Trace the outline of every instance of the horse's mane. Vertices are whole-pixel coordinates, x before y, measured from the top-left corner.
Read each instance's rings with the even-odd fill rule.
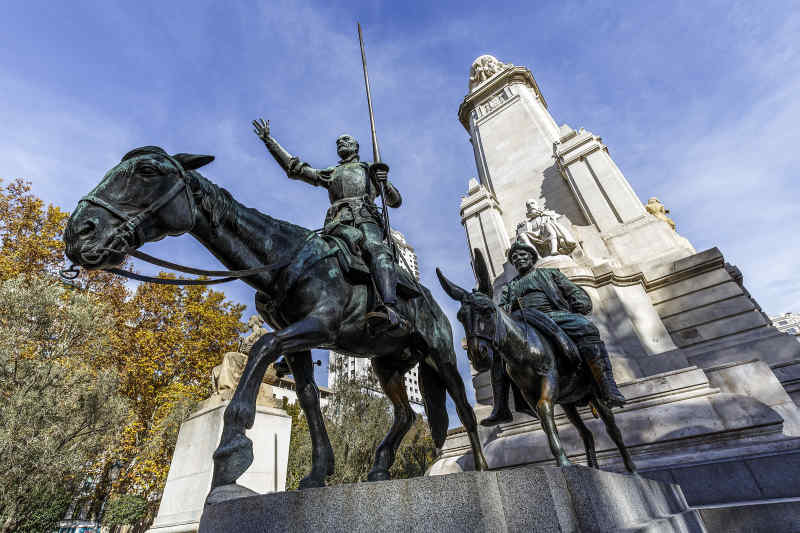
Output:
[[[195,171],[191,171],[186,173],[191,181],[191,186],[193,194],[199,191],[200,207],[210,215],[211,219],[211,225],[215,229],[224,224],[229,224],[233,229],[237,229],[239,205],[227,190],[215,184]]]
[[[301,236],[305,236],[313,230],[283,220],[272,217],[256,209],[245,206],[233,198],[229,191],[215,184],[196,171],[188,171],[186,174],[190,181],[190,185],[193,192],[199,199],[199,206],[210,216],[212,228],[216,231],[220,226],[226,225],[235,231],[238,230],[239,214],[245,211],[261,219],[266,226],[278,226],[285,232],[294,232]]]
[[[186,169],[186,174],[192,194],[198,198],[200,207],[209,215],[212,230],[216,232],[223,224],[235,231],[239,230],[239,215],[245,210],[261,219],[267,225],[279,225],[283,230],[294,231],[305,236],[310,230],[283,220],[273,218],[255,209],[246,207],[234,199],[227,190],[215,184],[194,170]],[[121,164],[143,154],[152,154],[168,156],[167,152],[162,148],[157,146],[143,146],[130,151],[123,156]],[[117,170],[129,173],[133,171],[133,166],[129,163],[121,169],[118,165]]]

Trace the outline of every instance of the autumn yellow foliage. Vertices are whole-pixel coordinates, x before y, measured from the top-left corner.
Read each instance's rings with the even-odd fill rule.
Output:
[[[132,296],[125,301],[118,311],[116,329],[112,334],[113,351],[107,364],[118,369],[123,376],[122,393],[132,401],[134,418],[125,429],[121,446],[110,460],[127,465],[117,481],[117,489],[147,495],[163,488],[180,424],[197,402],[209,396],[211,392],[210,372],[221,360],[225,352],[235,350],[244,325],[240,320],[244,306],[227,301],[222,293],[201,286],[181,287],[164,285],[140,284]]]
[[[4,280],[13,278],[20,274],[40,273],[44,271],[51,272],[62,262],[64,245],[61,237],[68,214],[51,205],[45,207],[43,201],[30,193],[30,185],[21,180],[15,180],[0,190],[0,279]]]
[[[228,301],[223,293],[201,286],[183,287],[143,284],[130,291],[122,278],[105,272],[85,272],[71,285],[76,289],[102,302],[110,314],[107,336],[112,349],[93,358],[92,365],[115,371],[121,376],[120,393],[128,400],[129,412],[117,422],[123,428],[121,440],[96,457],[94,478],[99,480],[94,500],[100,502],[113,492],[138,494],[149,500],[158,496],[164,485],[180,423],[195,405],[211,393],[210,374],[226,351],[235,350],[245,326],[240,319],[245,306]],[[64,264],[62,236],[68,213],[52,205],[47,206],[31,192],[30,185],[17,179],[0,188],[0,280],[12,279],[21,274],[35,276],[46,274],[55,277]],[[112,481],[112,469],[116,475]]]

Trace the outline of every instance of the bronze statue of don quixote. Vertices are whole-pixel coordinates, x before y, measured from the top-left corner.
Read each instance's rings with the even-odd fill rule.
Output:
[[[206,505],[255,494],[236,482],[253,461],[252,442],[244,432],[254,424],[258,389],[267,367],[283,355],[295,378],[298,399],[307,419],[313,447],[311,472],[300,482],[300,489],[322,487],[334,470],[334,456],[321,413],[318,388],[314,380],[311,349],[323,348],[371,359],[373,370],[394,408],[393,425],[377,449],[368,481],[388,480],[397,449],[415,419],[404,387],[404,375],[417,364],[426,414],[436,448],[443,446],[449,424],[445,392],[450,394],[469,439],[476,470],[488,470],[478,436],[477,421],[458,370],[451,324],[429,291],[398,266],[391,239],[388,209],[401,206],[401,193],[388,179],[389,168],[380,158],[360,25],[359,32],[372,138],[373,162],[360,161],[358,142],[347,134],[336,140],[338,164],[318,170],[289,153],[272,137],[268,121],[253,120],[254,130],[289,178],[326,188],[331,202],[322,231],[316,232],[246,207],[198,172],[214,156],[168,152],[156,145],[131,149],[78,204],[69,219],[64,234],[68,259],[84,269],[102,269],[145,282],[180,284],[211,284],[240,279],[255,289],[256,310],[274,330],[263,335],[251,348],[244,371],[225,413],[221,439],[213,457],[213,478]],[[446,292],[461,303],[459,318],[466,330],[469,356],[476,369],[484,370],[490,357],[502,357],[511,376],[532,408],[537,410],[559,466],[570,464],[559,442],[552,416],[553,405],[560,402],[584,438],[589,466],[597,466],[592,439],[574,408],[589,402],[596,408],[623,454],[628,470],[634,470],[605,401],[598,397],[589,376],[550,340],[538,341],[537,327],[506,313],[491,301],[491,284],[480,258],[476,258],[479,292],[466,292],[437,272]],[[191,268],[155,258],[137,250],[142,244],[188,233],[198,240],[229,270],[214,271]],[[128,272],[118,268],[129,255],[163,267],[214,279],[168,280]]]

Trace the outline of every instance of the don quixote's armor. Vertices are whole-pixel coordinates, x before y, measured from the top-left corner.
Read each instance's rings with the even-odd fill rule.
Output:
[[[317,169],[291,155],[270,136],[268,122],[256,123],[256,131],[270,152],[286,172],[288,178],[327,188],[331,205],[326,214],[323,232],[344,239],[354,253],[362,255],[368,264],[382,303],[374,313],[370,313],[371,325],[382,320],[392,329],[409,324],[396,309],[398,275],[392,250],[386,241],[389,237],[375,200],[380,194],[380,184],[384,187],[384,207],[400,207],[402,200],[400,193],[387,179],[387,166],[381,163],[375,164],[360,161],[358,151],[359,145],[352,136],[342,135],[336,141],[338,153],[341,159],[336,166],[321,169]]]

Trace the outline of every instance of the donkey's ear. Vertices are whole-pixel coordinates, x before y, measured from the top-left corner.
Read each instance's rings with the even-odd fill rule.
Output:
[[[172,156],[182,165],[185,170],[194,170],[208,164],[214,160],[214,156],[208,155],[199,155],[193,154],[179,153]]]
[[[464,300],[468,295],[469,293],[462,288],[451,282],[443,275],[439,268],[436,268],[436,273],[439,279],[441,285],[447,294],[452,298],[460,302]]]
[[[477,248],[473,250],[474,256],[474,263],[475,273],[478,284],[478,291],[492,298],[493,296],[493,289],[486,261],[485,260],[481,251]]]

